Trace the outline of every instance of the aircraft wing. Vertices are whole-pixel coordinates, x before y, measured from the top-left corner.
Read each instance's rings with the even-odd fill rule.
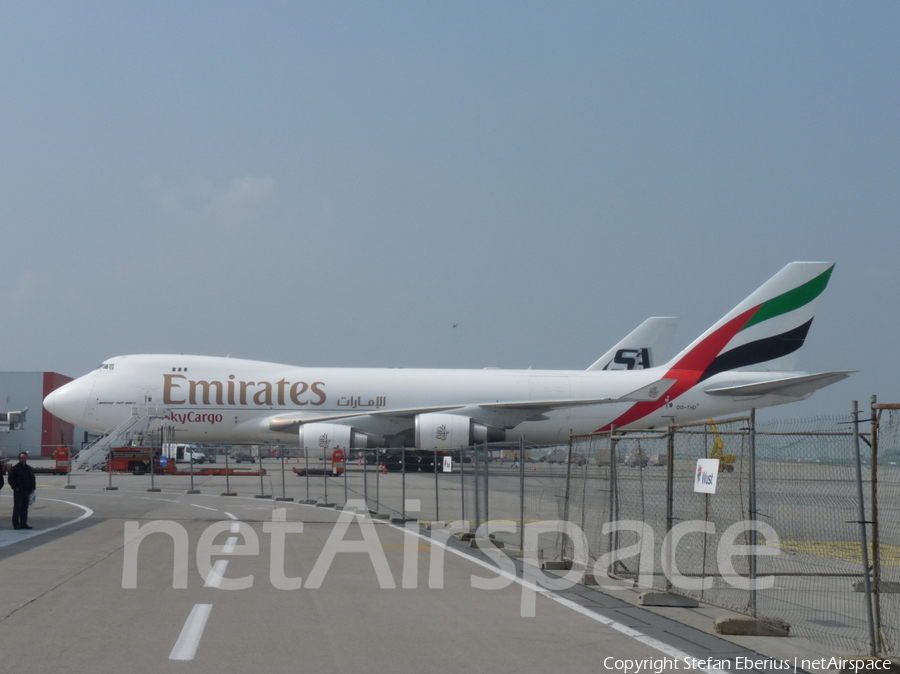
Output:
[[[298,428],[303,424],[314,422],[329,422],[357,418],[364,418],[384,421],[393,420],[404,420],[408,422],[418,415],[467,408],[479,408],[483,412],[477,416],[504,417],[505,426],[512,420],[508,417],[517,417],[520,421],[536,415],[557,409],[627,402],[637,402],[658,400],[675,383],[675,379],[661,379],[617,398],[587,399],[571,399],[483,403],[471,405],[456,405],[373,411],[366,411],[326,414],[303,413],[278,415],[271,418],[268,425],[270,430],[282,432],[289,432]],[[492,423],[498,423],[500,419],[492,419]]]
[[[555,409],[627,402],[657,401],[676,381],[675,379],[661,379],[622,396],[613,398],[529,401],[494,403],[482,403],[479,407],[490,409],[517,409],[542,411],[551,411]]]
[[[841,380],[852,374],[856,371],[836,371],[807,375],[802,375],[749,384],[715,387],[705,389],[705,393],[716,396],[733,396],[738,397],[747,396],[778,395],[788,397],[804,398],[819,389]]]
[[[328,422],[352,418],[369,417],[393,417],[401,419],[411,419],[420,414],[445,411],[464,407],[460,405],[429,407],[373,411],[366,411],[326,414],[305,413],[276,415],[269,420],[269,430],[287,432],[298,428],[302,424],[314,422]]]

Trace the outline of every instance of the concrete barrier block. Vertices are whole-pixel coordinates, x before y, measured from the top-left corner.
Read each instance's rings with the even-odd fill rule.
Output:
[[[714,621],[714,629],[718,634],[749,636],[789,636],[790,625],[783,621],[776,619],[759,620],[748,616],[722,616]]]
[[[885,594],[893,594],[900,593],[900,582],[890,581],[881,581],[878,588],[879,592]],[[859,581],[854,581],[852,586],[854,592],[865,592],[865,580],[857,580]],[[873,588],[874,590],[874,583],[872,583]]]
[[[569,560],[549,560],[541,563],[541,570],[568,570],[572,568],[572,562]]]
[[[487,547],[492,546],[498,548],[503,548],[505,543],[492,539],[476,538],[473,536],[469,541],[469,548]]]
[[[475,536],[474,532],[468,531],[470,532],[462,532],[455,534],[455,537],[462,542],[467,542],[473,540]]]
[[[674,607],[689,608],[697,608],[699,604],[698,600],[666,592],[652,591],[642,593],[639,597],[639,605],[646,606]]]

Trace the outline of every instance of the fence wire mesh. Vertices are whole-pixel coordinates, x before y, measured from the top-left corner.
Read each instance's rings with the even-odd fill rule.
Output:
[[[857,489],[851,431],[847,416],[788,422],[772,422],[756,426],[756,510],[751,512],[751,419],[739,418],[712,423],[673,427],[663,434],[618,433],[614,435],[574,437],[572,474],[569,492],[569,521],[583,524],[592,561],[611,551],[629,551],[629,558],[612,557],[608,574],[766,620],[789,622],[792,634],[811,637],[838,649],[865,653],[868,647],[865,595],[855,591],[864,573],[861,558]],[[719,474],[714,495],[694,492],[698,458],[719,458]],[[729,545],[747,546],[753,542],[748,524],[756,515],[757,543],[762,546],[754,561],[743,547],[724,557],[719,554]],[[579,466],[579,456],[598,457],[598,447],[607,447],[598,462],[608,465],[600,485],[590,486],[591,474],[602,475],[589,459]],[[752,562],[759,579],[754,593],[749,588]],[[604,533],[606,522],[618,522],[622,530]],[[571,544],[563,545],[563,554],[572,554]]]
[[[881,645],[885,652],[892,654],[900,653],[900,409],[895,405],[873,405],[873,414],[877,453],[872,484],[877,506],[877,557],[873,555],[877,585],[875,612]]]
[[[834,648],[862,652],[868,649],[866,596],[858,590],[866,570],[863,566],[858,510],[859,504],[852,429],[850,416],[771,422],[757,428],[757,495],[760,520],[771,526],[779,537],[779,555],[760,557],[759,574],[774,574],[774,587],[759,594],[759,612],[788,621],[794,634],[811,637]]]
[[[444,453],[409,453],[404,473],[396,450],[355,452],[344,475],[326,476],[325,461],[315,459],[310,476],[302,475],[307,459],[265,459],[252,467],[266,469],[265,477],[232,476],[229,489],[322,504],[364,500],[372,513],[460,523],[470,531],[487,522],[510,521],[517,524],[513,531],[487,530],[510,548],[522,545],[522,526],[550,521],[570,522],[583,532],[587,546],[586,570],[687,596],[737,612],[789,623],[792,635],[808,637],[844,654],[870,651],[862,531],[867,526],[877,651],[895,656],[900,650],[900,405],[875,405],[872,433],[862,433],[864,502],[860,518],[854,439],[850,416],[757,423],[745,417],[649,432],[573,436],[566,446],[470,447]],[[576,552],[570,537],[559,534],[541,535],[538,552],[543,559],[572,558]],[[711,457],[720,459],[715,494],[696,493],[697,460]],[[760,553],[753,559],[745,547],[722,556],[723,545],[749,546],[754,540],[744,523],[758,521]],[[747,579],[755,572],[760,581],[754,593]],[[177,479],[158,475],[157,481]]]

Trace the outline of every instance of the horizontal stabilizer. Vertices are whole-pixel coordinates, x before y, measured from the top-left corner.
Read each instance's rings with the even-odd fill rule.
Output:
[[[777,395],[788,397],[802,398],[818,390],[852,375],[856,371],[836,371],[809,375],[802,375],[749,384],[743,384],[705,389],[705,393],[716,396],[733,396],[737,397],[748,396]]]

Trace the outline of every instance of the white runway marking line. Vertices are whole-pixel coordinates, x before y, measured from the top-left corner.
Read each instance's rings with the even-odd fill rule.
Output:
[[[217,511],[217,509],[196,504],[189,504],[193,505],[191,506],[218,512]]]
[[[556,602],[637,641],[653,648],[671,657],[682,661],[693,656],[685,652],[624,624],[595,612],[546,589],[536,587],[533,583],[508,573],[489,563],[452,548],[418,532],[388,523],[383,524],[399,531],[405,531],[427,541],[432,545],[437,544],[445,550],[477,564],[517,583],[530,588],[540,595]],[[697,668],[701,671],[711,674],[729,674],[723,670],[712,668]]]
[[[241,526],[239,522],[233,522],[230,528],[230,533],[240,533],[240,526]]]
[[[73,524],[93,515],[93,510],[85,506],[73,502],[45,498],[42,500],[62,503],[82,509],[85,512],[79,517],[45,529],[39,529],[25,532],[12,530],[13,531],[0,531],[0,547],[2,547],[53,531],[69,525]]]
[[[214,564],[205,582],[204,587],[218,588],[223,580],[225,571],[228,565],[228,560],[217,560]],[[236,542],[236,538],[232,540]]]
[[[238,520],[239,518],[232,514],[228,512],[225,512],[224,514],[233,520]]]
[[[211,611],[212,604],[196,604],[189,615],[169,656],[169,660],[177,660],[181,661],[192,660],[194,657]]]
[[[234,552],[238,539],[237,537],[228,537],[225,544],[221,550],[221,554],[231,554]],[[240,527],[238,523],[237,527],[238,531]],[[236,526],[232,524],[233,528]]]

